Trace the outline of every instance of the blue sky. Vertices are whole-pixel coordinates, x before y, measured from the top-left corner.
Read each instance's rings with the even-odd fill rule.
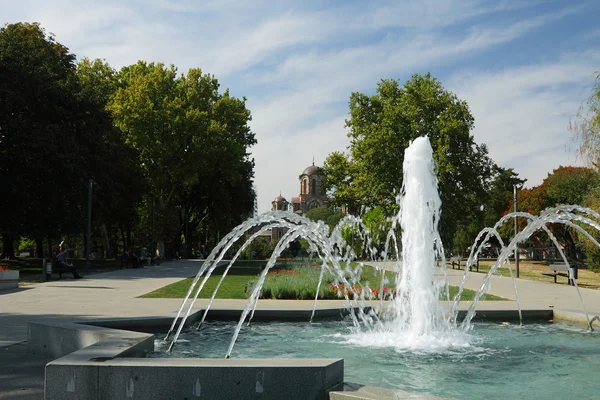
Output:
[[[431,72],[448,89],[467,101],[475,118],[474,140],[487,144],[492,158],[501,166],[514,168],[533,187],[558,166],[580,164],[576,156],[577,145],[566,127],[591,92],[594,71],[600,70],[600,25],[596,24],[600,9],[599,1],[485,1],[473,0],[347,1],[293,1],[193,0],[66,1],[0,0],[0,22],[37,21],[79,57],[104,58],[116,69],[140,59],[176,65],[181,72],[196,66],[218,77],[223,89],[229,87],[234,96],[246,96],[253,115],[252,128],[259,142],[252,150],[255,160],[260,212],[269,210],[271,200],[281,192],[288,200],[299,193],[298,175],[313,161],[321,165],[329,152],[344,150],[349,143],[344,126],[351,91],[373,93],[380,78],[394,78],[404,82],[414,73]]]

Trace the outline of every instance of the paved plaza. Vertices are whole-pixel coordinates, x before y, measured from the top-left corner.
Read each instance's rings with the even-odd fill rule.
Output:
[[[66,279],[22,286],[15,290],[0,292],[0,399],[39,399],[43,397],[44,365],[51,360],[27,352],[26,342],[29,322],[60,322],[93,320],[107,318],[148,317],[174,315],[181,304],[181,299],[154,299],[137,297],[159,288],[196,274],[201,264],[198,260],[179,260],[139,269],[126,269],[86,276],[80,280]],[[516,283],[522,309],[557,309],[581,311],[581,302],[575,288],[567,285],[523,280],[519,279]],[[492,276],[489,293],[511,300],[479,303],[478,309],[516,309],[514,288],[511,278]],[[261,300],[257,309],[312,309],[314,301]],[[600,314],[600,291],[581,288],[581,293],[588,310],[594,316]],[[240,309],[246,306],[247,300],[216,300],[213,306],[217,309]],[[480,288],[485,274],[471,273],[465,287],[475,290]],[[446,271],[451,285],[460,285],[464,272],[450,269]],[[344,307],[345,301],[319,301],[318,308]],[[195,307],[202,308],[207,304],[207,300],[199,300]],[[468,303],[462,303],[461,308],[467,307]]]

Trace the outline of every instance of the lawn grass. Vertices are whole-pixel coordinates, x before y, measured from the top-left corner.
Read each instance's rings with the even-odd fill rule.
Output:
[[[246,299],[245,286],[248,281],[255,279],[262,269],[262,267],[249,265],[243,266],[237,266],[237,264],[230,269],[217,294],[216,298],[223,299]],[[184,298],[194,278],[190,277],[181,281],[166,286],[141,296],[143,298]],[[210,298],[222,275],[223,268],[218,268],[209,278],[200,293],[199,298]]]
[[[472,301],[474,298],[477,292],[473,290],[467,289],[463,289],[461,296],[460,301]],[[483,294],[480,300],[485,301],[508,301],[508,299],[485,293],[487,294]],[[449,286],[450,300],[454,299],[454,297],[458,292],[459,286]]]
[[[529,280],[551,283],[554,283],[554,277],[542,275],[542,272],[548,272],[548,267],[546,262],[523,260],[520,263],[520,269],[519,278]],[[590,270],[579,270],[577,282],[580,287],[595,289],[600,289],[600,274]],[[489,261],[480,261],[479,273],[483,273],[487,274],[495,262]],[[507,265],[503,265],[495,272],[505,277],[510,277],[510,273]],[[567,277],[558,277],[557,284],[567,284]],[[511,268],[515,277],[516,277],[515,267],[514,263],[511,263]]]
[[[261,271],[266,262],[262,261],[254,262],[236,262],[229,272],[222,284],[216,296],[217,299],[247,299],[245,291],[246,285],[249,281],[256,281],[258,275]],[[148,298],[184,298],[194,278],[188,278],[181,281],[177,282],[141,296],[139,297]],[[368,281],[373,289],[379,289],[382,272],[368,266],[364,266],[361,277],[361,282],[364,286]],[[198,298],[210,298],[216,286],[221,278],[223,267],[217,269],[213,275],[209,278]],[[471,290],[465,289],[462,294],[461,301],[469,301],[473,299],[475,292]],[[481,300],[507,300],[500,297],[491,295],[485,295]],[[389,271],[384,271],[390,283],[385,286],[393,285],[393,272]],[[457,292],[459,287],[451,286],[449,291],[452,299]],[[352,267],[356,267],[355,263]]]

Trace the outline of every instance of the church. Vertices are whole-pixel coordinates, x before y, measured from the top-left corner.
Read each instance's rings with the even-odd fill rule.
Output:
[[[313,164],[309,166],[299,175],[300,189],[299,196],[291,198],[291,203],[286,200],[281,194],[272,201],[272,206],[271,210],[276,211],[291,211],[297,214],[302,215],[314,208],[321,206],[326,206],[329,202],[324,190],[321,179],[318,173],[319,169],[315,164],[313,159]],[[286,232],[288,228],[273,228],[270,233],[270,240],[279,240]]]
[[[291,197],[291,203],[286,200],[281,194],[272,201],[272,210],[292,211],[297,214],[302,215],[314,208],[328,205],[328,199],[323,188],[321,179],[318,173],[319,169],[315,164],[313,160],[313,164],[304,169],[301,175],[299,175],[300,189],[300,193],[298,197]]]

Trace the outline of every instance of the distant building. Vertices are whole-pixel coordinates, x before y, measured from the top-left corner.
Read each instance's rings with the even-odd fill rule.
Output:
[[[322,181],[318,173],[319,168],[315,166],[313,160],[313,164],[305,169],[299,177],[300,185],[300,193],[298,197],[292,197],[292,212],[302,215],[311,209],[321,206],[326,206],[329,202],[322,185]]]
[[[296,197],[292,197],[290,204],[281,194],[272,201],[272,206],[271,210],[276,211],[291,211],[297,214],[302,215],[311,209],[321,206],[326,206],[329,202],[322,185],[322,181],[318,173],[320,169],[315,165],[313,160],[313,165],[306,167],[300,176],[299,174],[300,188],[300,194]],[[271,233],[271,240],[280,240],[287,230],[286,228],[274,228]]]

